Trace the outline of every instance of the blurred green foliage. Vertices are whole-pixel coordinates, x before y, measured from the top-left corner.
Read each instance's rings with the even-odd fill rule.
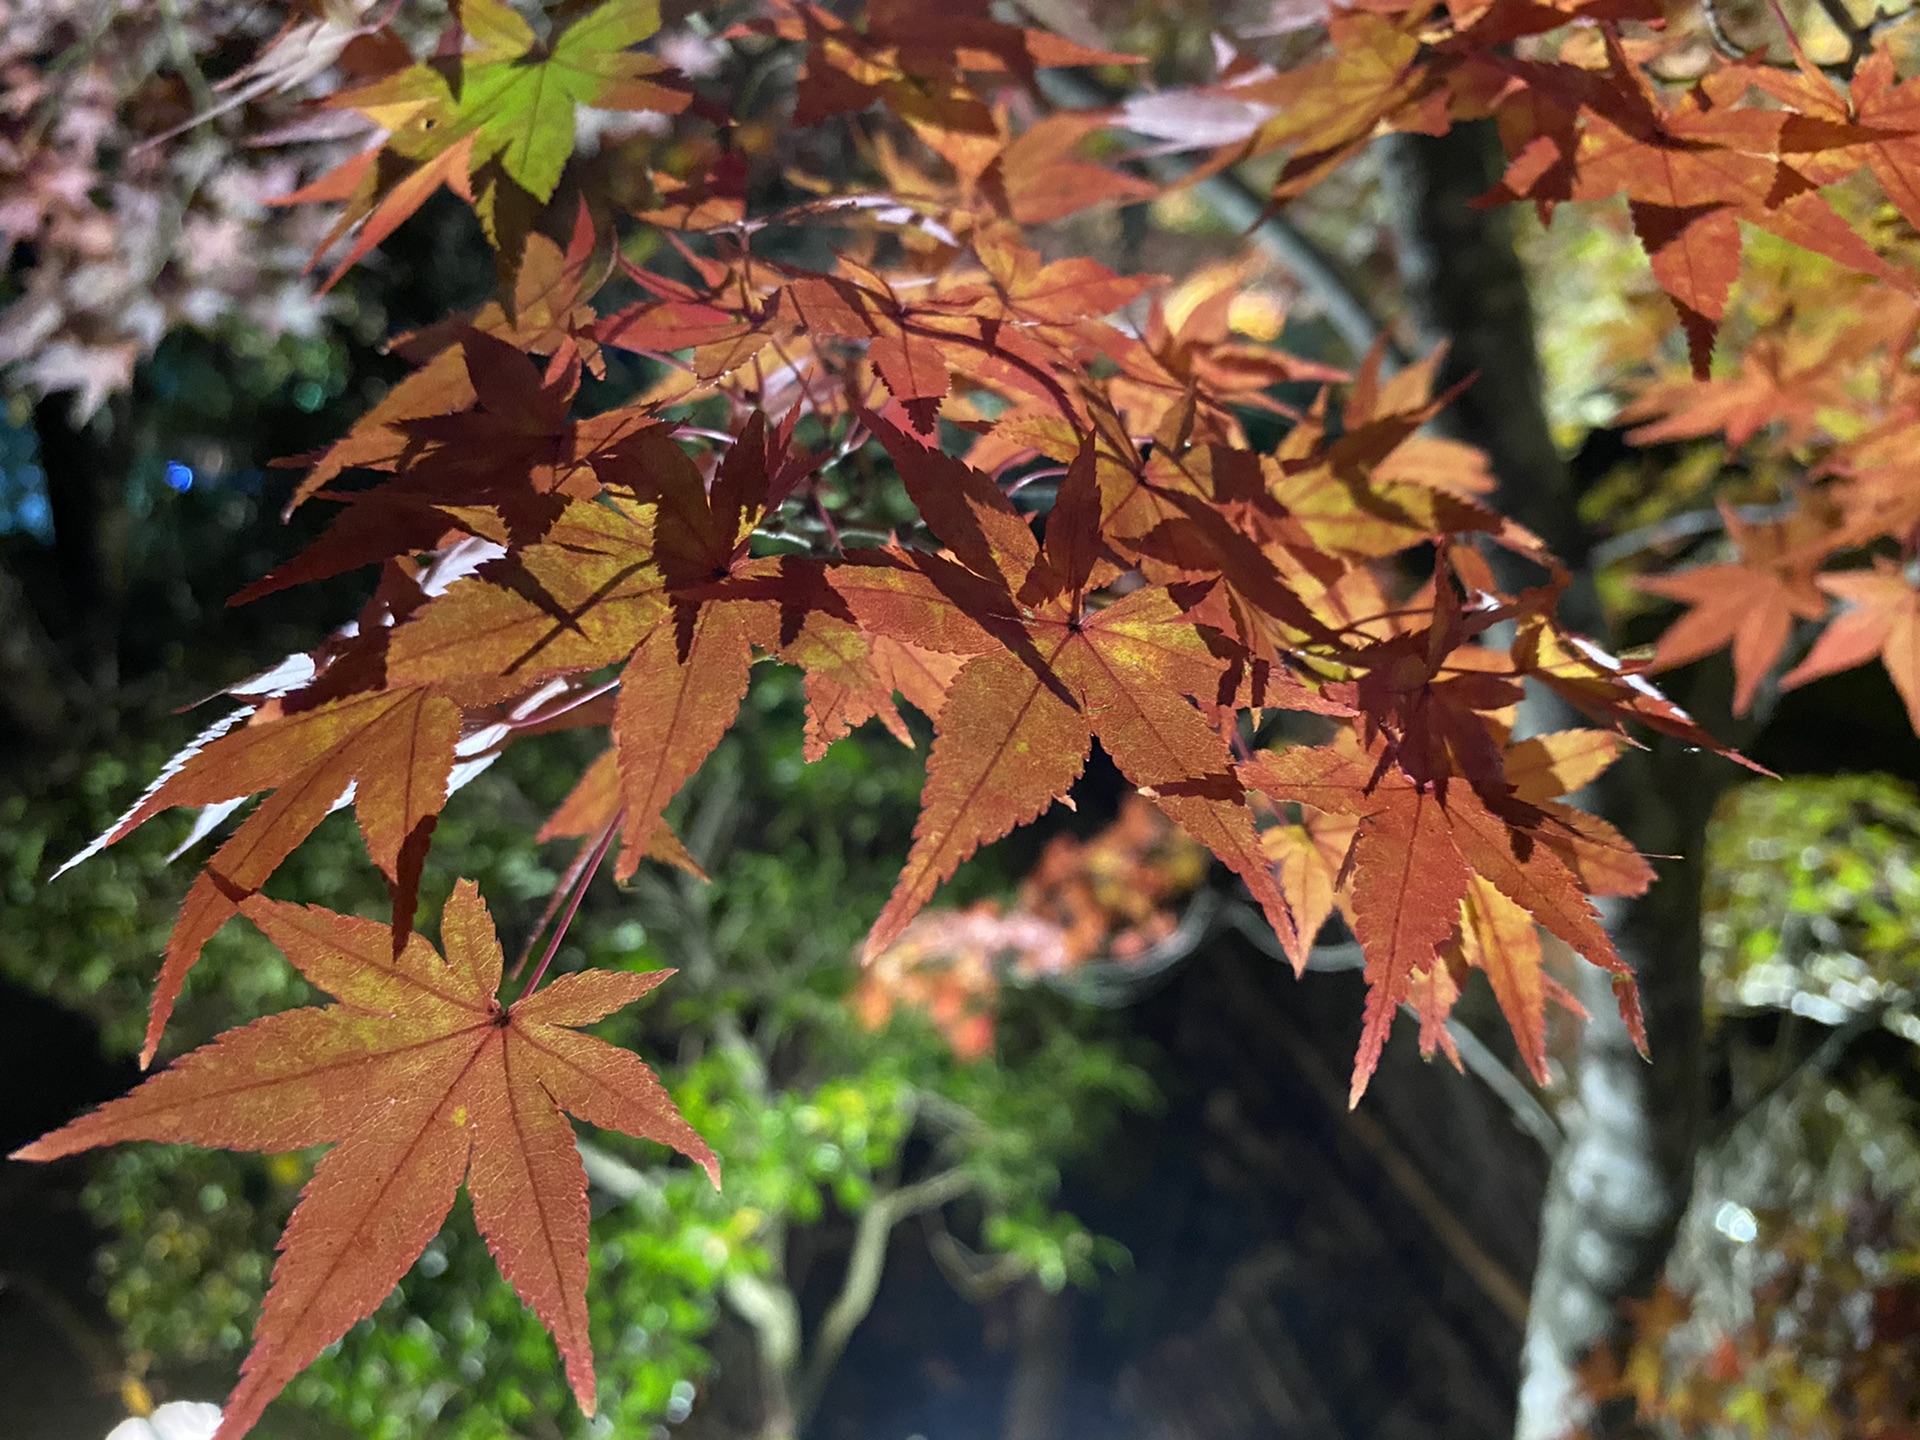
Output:
[[[1781,1009],[1830,1025],[1870,1011],[1906,1039],[1920,1040],[1920,851],[1920,793],[1891,777],[1867,775],[1755,783],[1730,793],[1712,830],[1703,936],[1710,1000],[1722,1010]]]
[[[1631,1337],[1609,1373],[1595,1370],[1596,1392],[1629,1399],[1649,1435],[1722,1440],[1793,1436],[1819,1440],[1909,1433],[1920,1412],[1920,1138],[1918,1053],[1897,1040],[1864,1041],[1876,1029],[1920,1041],[1920,794],[1889,776],[1859,775],[1754,782],[1727,794],[1710,829],[1703,934],[1707,1000],[1734,1092],[1731,1128],[1700,1159],[1694,1195],[1661,1286],[1633,1312]]]

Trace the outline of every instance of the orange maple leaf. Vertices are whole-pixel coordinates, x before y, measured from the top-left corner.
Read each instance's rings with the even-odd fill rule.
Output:
[[[1827,675],[1880,658],[1906,706],[1913,727],[1920,732],[1920,592],[1895,562],[1879,557],[1871,570],[1817,576],[1819,588],[1847,605],[1820,636],[1804,660],[1781,678],[1782,689],[1791,689]]]
[[[1789,642],[1793,619],[1819,619],[1827,605],[1812,575],[1829,537],[1812,518],[1798,511],[1787,520],[1748,524],[1724,501],[1720,509],[1729,535],[1740,552],[1740,561],[1699,566],[1671,576],[1641,578],[1638,588],[1685,603],[1691,608],[1662,635],[1650,671],[1657,672],[1681,666],[1731,644],[1735,677],[1734,712],[1746,714],[1763,680]]]
[[[282,1152],[332,1141],[289,1220],[254,1339],[214,1440],[239,1440],[286,1384],[353,1324],[373,1312],[437,1233],[464,1176],[476,1222],[503,1274],[554,1335],[582,1410],[594,1412],[594,1386],[586,1306],[588,1210],[585,1173],[565,1114],[667,1144],[701,1164],[718,1186],[718,1162],[647,1067],[632,1054],[575,1032],[643,996],[673,972],[582,971],[505,1006],[497,1000],[503,956],[478,888],[461,880],[442,915],[445,961],[418,935],[395,957],[386,925],[254,896],[241,907],[311,982],[341,1003],[284,1012],[227,1033],[95,1111],[15,1152],[16,1159],[50,1160],[95,1147],[139,1139]]]
[[[1442,948],[1457,940],[1476,876],[1588,960],[1612,972],[1623,1019],[1644,1049],[1644,1034],[1631,973],[1588,901],[1581,880],[1542,837],[1555,826],[1553,817],[1519,805],[1520,825],[1493,813],[1469,786],[1440,789],[1416,784],[1397,767],[1355,748],[1296,746],[1281,752],[1265,751],[1240,767],[1243,778],[1275,800],[1359,820],[1347,861],[1353,929],[1362,946],[1369,991],[1349,1099],[1356,1105],[1376,1067],[1397,1010],[1446,963]],[[1475,957],[1489,970],[1516,1037],[1531,1059],[1541,1028],[1539,1005],[1545,985],[1519,973],[1528,952],[1510,944],[1487,945],[1485,927],[1474,931]],[[1434,1034],[1433,1002],[1444,989],[1435,982],[1422,996],[1423,1031]]]
[[[122,838],[150,818],[174,806],[225,807],[265,789],[273,791],[217,850],[190,888],[172,932],[154,995],[141,1060],[150,1064],[180,988],[207,942],[333,810],[351,796],[369,854],[387,878],[393,893],[396,943],[410,927],[426,848],[446,794],[463,720],[457,705],[425,688],[405,687],[351,697],[288,715],[274,701],[250,714],[248,722],[185,752],[128,812],[68,864],[73,864]]]

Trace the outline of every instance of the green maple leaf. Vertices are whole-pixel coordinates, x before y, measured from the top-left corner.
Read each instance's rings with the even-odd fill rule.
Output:
[[[540,206],[551,199],[574,148],[576,107],[676,113],[690,102],[686,91],[654,79],[668,69],[659,60],[630,49],[659,29],[659,0],[608,0],[565,26],[543,50],[530,24],[500,0],[463,0],[458,6],[458,60],[411,63],[326,101],[328,107],[358,111],[388,133],[384,145],[362,152],[280,203],[345,202],[344,210],[320,252],[350,233],[356,237],[326,283],[333,284],[445,184],[472,204],[496,247],[518,249],[499,230],[501,176]],[[506,227],[512,236],[524,235],[524,215]]]
[[[467,0],[460,10],[464,30],[478,48],[463,56],[457,89],[441,71],[425,64],[410,68],[390,83],[426,102],[409,126],[395,133],[389,147],[412,159],[425,162],[472,137],[471,169],[497,159],[512,181],[543,202],[550,198],[574,146],[576,107],[583,104],[612,109],[652,108],[660,93],[643,80],[660,68],[658,62],[629,50],[659,29],[658,0],[617,0],[598,7],[561,32],[544,58],[528,58],[536,48],[536,34],[523,18],[498,0]]]

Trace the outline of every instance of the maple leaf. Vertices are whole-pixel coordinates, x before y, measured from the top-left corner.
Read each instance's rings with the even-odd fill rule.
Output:
[[[1349,159],[1381,128],[1436,96],[1445,104],[1431,68],[1417,63],[1422,47],[1414,31],[1419,15],[1411,11],[1399,17],[1335,8],[1326,18],[1326,54],[1286,74],[1237,63],[1214,85],[1129,98],[1121,112],[1128,127],[1179,146],[1218,148],[1202,173],[1283,148],[1293,151],[1276,182],[1275,196],[1291,198]],[[1445,128],[1429,116],[1419,129]]]
[[[1319,934],[1341,900],[1340,880],[1353,844],[1358,822],[1351,817],[1308,811],[1299,823],[1272,825],[1261,832],[1262,847],[1277,868],[1276,881],[1291,906],[1300,935],[1309,943]]]
[[[883,952],[967,855],[1033,818],[1070,789],[1096,735],[1126,778],[1247,883],[1287,948],[1305,962],[1300,939],[1271,875],[1225,741],[1189,697],[1215,695],[1224,664],[1165,588],[1148,586],[1097,610],[1085,604],[1101,559],[1101,498],[1091,441],[1070,468],[1041,544],[997,486],[958,460],[921,445],[876,414],[861,418],[892,456],[921,513],[959,563],[917,557],[894,572],[899,588],[859,575],[872,567],[838,567],[828,577],[866,628],[939,649],[926,613],[954,604],[940,590],[985,592],[974,609],[983,642],[954,678],[941,710],[912,848],[898,883],[865,942],[868,958]],[[918,599],[911,576],[931,584]]]
[[[630,49],[659,29],[658,0],[606,0],[581,13],[536,54],[537,38],[529,23],[501,0],[461,0],[450,39],[467,42],[451,77],[439,66],[418,62],[327,99],[329,108],[355,110],[387,133],[382,143],[280,203],[345,199],[348,206],[321,251],[358,226],[354,242],[328,279],[329,286],[411,215],[443,183],[474,204],[491,237],[498,239],[499,187],[506,182],[540,204],[550,199],[574,147],[576,107],[674,113],[685,108],[690,97],[654,79],[667,67]],[[518,251],[523,234],[501,248]]]
[[[651,852],[665,805],[728,729],[746,685],[754,648],[777,650],[780,615],[804,607],[809,567],[795,560],[755,560],[748,553],[748,539],[761,517],[804,473],[781,462],[790,431],[770,431],[757,415],[740,434],[709,488],[692,460],[657,426],[631,437],[631,483],[649,498],[569,505],[539,543],[513,550],[427,605],[394,635],[387,670],[388,678],[433,683],[475,704],[499,700],[539,680],[625,661],[612,723],[626,789],[620,823],[625,840],[616,872],[624,878]]]
[[[1882,41],[1861,62],[1847,86],[1847,99],[1844,103],[1822,76],[1814,93],[1818,100],[1800,107],[1828,123],[1824,129],[1809,125],[1783,130],[1783,148],[1819,149],[1839,164],[1841,173],[1865,163],[1885,194],[1911,224],[1920,224],[1920,189],[1914,181],[1916,156],[1920,156],[1920,86],[1911,80],[1900,83],[1892,56]]]
[[[620,823],[624,810],[617,751],[609,747],[588,767],[563,801],[534,835],[537,842],[576,836],[586,841],[574,868],[582,874],[569,876],[555,889],[555,903],[570,891],[569,880],[582,878],[586,862],[599,838]],[[668,825],[656,825],[646,856],[679,869],[704,882],[709,877]],[[553,915],[547,915],[533,933],[538,933]]]
[[[1784,138],[1798,121],[1801,147],[1831,148],[1840,138],[1829,125],[1819,142],[1808,142],[1806,117],[1707,104],[1668,108],[1659,101],[1646,75],[1630,61],[1611,26],[1603,31],[1609,68],[1605,79],[1573,67],[1510,64],[1530,85],[1529,103],[1501,116],[1508,150],[1520,155],[1496,195],[1592,200],[1623,194],[1653,270],[1682,320],[1696,377],[1708,377],[1716,335],[1741,261],[1743,221],[1904,291],[1914,288],[1913,276],[1888,262],[1817,194],[1821,184],[1839,176],[1816,170],[1818,181],[1781,158],[1797,146]],[[1831,110],[1833,91],[1814,73]]]
[[[1571,1013],[1585,1018],[1585,1010],[1574,997],[1546,973],[1542,941],[1532,916],[1482,876],[1474,875],[1462,900],[1458,935],[1453,943],[1462,965],[1484,971],[1512,1031],[1521,1057],[1537,1084],[1547,1086],[1545,1006],[1550,998]]]
[[[1158,190],[1152,183],[1076,157],[1085,140],[1107,128],[1109,118],[1103,113],[1069,112],[1048,117],[1027,128],[1008,143],[997,161],[998,180],[1006,198],[1004,211],[1021,224],[1042,224],[1062,219],[1101,203],[1135,203],[1152,199]]]
[[[1920,732],[1920,593],[1897,563],[1879,556],[1871,570],[1817,576],[1818,587],[1847,606],[1826,628],[1803,660],[1780,679],[1783,690],[1880,658],[1905,705],[1912,725]]]
[[[569,502],[541,539],[488,562],[422,607],[395,630],[387,648],[386,675],[389,683],[433,685],[471,705],[495,701],[554,676],[595,669],[625,659],[666,613],[665,580],[653,563],[655,516],[651,507],[611,498],[601,503]]]
[[[874,717],[902,744],[912,745],[913,739],[893,700],[896,693],[937,723],[952,681],[964,663],[962,657],[917,645],[888,635],[871,635],[823,610],[809,613],[799,638],[779,652],[782,659],[803,667],[808,704],[804,755],[809,761],[820,758],[832,743]]]
[[[1503,773],[1519,799],[1536,804],[1580,790],[1600,776],[1630,743],[1617,732],[1593,730],[1568,730],[1533,736],[1513,744],[1504,756]]]
[[[95,1147],[140,1139],[281,1152],[331,1142],[290,1219],[241,1378],[225,1406],[216,1440],[239,1440],[287,1383],[351,1326],[374,1311],[439,1230],[464,1176],[477,1224],[503,1275],[553,1333],[582,1411],[595,1409],[586,1307],[588,1205],[585,1174],[566,1115],[669,1145],[704,1166],[717,1187],[718,1162],[638,1057],[576,1032],[648,993],[671,973],[592,971],[569,975],[506,1006],[496,1000],[503,960],[491,919],[473,882],[458,883],[441,919],[446,960],[416,935],[396,957],[385,925],[255,896],[241,907],[311,983],[341,1003],[286,1012],[228,1032],[117,1099],[15,1152],[14,1159],[50,1160]]]
[[[778,650],[783,618],[817,582],[820,568],[797,557],[753,558],[749,538],[768,510],[778,506],[805,472],[788,454],[795,414],[779,427],[769,427],[763,413],[755,412],[717,468],[710,487],[679,448],[663,445],[642,480],[656,506],[654,561],[666,585],[670,614],[643,637],[622,670],[613,732],[626,802],[617,877],[631,876],[649,845],[668,803],[730,728],[746,692],[755,649],[770,653]]]
[[[1812,576],[1829,540],[1825,527],[1803,510],[1786,520],[1748,524],[1725,502],[1720,503],[1723,522],[1741,557],[1739,561],[1701,566],[1670,576],[1641,578],[1638,588],[1685,603],[1691,608],[1663,634],[1649,670],[1656,672],[1681,666],[1731,644],[1735,677],[1734,712],[1741,716],[1749,710],[1760,685],[1789,642],[1793,619],[1819,619],[1827,606]]]
[[[1588,715],[1621,723],[1631,721],[1731,759],[1759,773],[1771,773],[1719,742],[1640,673],[1582,636],[1562,631],[1544,615],[1522,616],[1511,652],[1518,674],[1536,679]]]
[[[1299,804],[1359,822],[1344,867],[1349,883],[1353,930],[1362,947],[1369,990],[1349,1100],[1356,1105],[1377,1065],[1395,1015],[1421,985],[1436,986],[1445,947],[1456,940],[1476,876],[1585,958],[1612,972],[1623,1019],[1643,1049],[1645,1036],[1630,972],[1586,898],[1580,878],[1544,839],[1558,819],[1524,807],[1518,813],[1531,823],[1516,824],[1492,812],[1471,788],[1456,786],[1445,792],[1416,783],[1385,756],[1349,748],[1296,746],[1280,752],[1264,751],[1239,768],[1245,780],[1278,802]],[[1491,975],[1499,971],[1498,997],[1516,1004],[1507,1017],[1524,1048],[1539,1031],[1538,999],[1545,991],[1540,981],[1519,974],[1530,958],[1526,948],[1487,933],[1469,942]],[[1431,1034],[1437,989],[1424,993],[1423,1023]]]
[[[806,126],[830,115],[863,108],[881,98],[903,118],[929,130],[993,133],[993,114],[966,79],[970,73],[1009,73],[1032,85],[1036,69],[1051,66],[1135,63],[1137,57],[1090,49],[1046,32],[1007,25],[991,18],[986,0],[957,0],[932,9],[903,0],[879,0],[864,7],[865,29],[858,29],[820,6],[777,0],[767,6],[773,17],[742,28],[807,42],[794,124]]]
[[[149,1065],[186,976],[206,944],[328,815],[351,796],[368,851],[390,883],[395,904],[395,940],[409,929],[426,848],[446,794],[463,720],[457,705],[425,688],[410,687],[352,697],[283,715],[276,700],[250,714],[248,722],[190,748],[118,821],[68,864],[76,863],[173,806],[225,807],[265,789],[273,791],[217,850],[190,888],[172,932],[155,990],[140,1060]]]

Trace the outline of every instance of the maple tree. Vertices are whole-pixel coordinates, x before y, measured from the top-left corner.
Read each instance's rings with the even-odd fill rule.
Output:
[[[289,1377],[377,1302],[437,1229],[462,1175],[500,1267],[555,1335],[583,1410],[594,1402],[584,1338],[584,1199],[563,1111],[712,1158],[635,1058],[572,1033],[655,983],[607,971],[545,979],[570,919],[600,868],[697,867],[669,824],[669,807],[732,727],[759,663],[803,672],[810,758],[871,719],[910,740],[896,696],[933,723],[913,846],[863,950],[880,967],[960,864],[1071,795],[1096,743],[1134,791],[1245,888],[1297,972],[1336,911],[1359,940],[1369,992],[1349,1100],[1358,1104],[1403,1006],[1432,1052],[1473,969],[1485,972],[1529,1071],[1546,1079],[1547,1005],[1581,1006],[1546,966],[1548,939],[1606,973],[1626,1033],[1646,1046],[1633,976],[1596,904],[1646,893],[1655,871],[1614,824],[1572,802],[1645,734],[1733,753],[1644,677],[1731,648],[1737,713],[1772,693],[1877,659],[1920,723],[1920,608],[1910,566],[1920,519],[1905,451],[1919,421],[1907,360],[1919,314],[1911,243],[1873,208],[1920,223],[1909,167],[1914,86],[1875,27],[1829,14],[1843,54],[1818,62],[1784,13],[1777,42],[1718,49],[1644,0],[1371,2],[1316,16],[1271,63],[1222,44],[1213,81],[1153,89],[1133,56],[1004,18],[985,5],[871,4],[852,17],[790,0],[743,8],[712,47],[798,57],[792,128],[859,157],[853,179],[754,136],[722,94],[645,49],[661,26],[653,0],[566,4],[535,17],[496,0],[461,0],[437,34],[361,5],[302,7],[246,74],[248,98],[321,82],[312,104],[363,147],[275,204],[335,207],[313,263],[336,285],[442,190],[471,210],[497,261],[497,297],[393,340],[409,371],[343,438],[302,458],[288,507],[333,506],[321,535],[235,599],[378,568],[359,615],[310,650],[226,691],[233,703],[74,864],[176,806],[198,808],[197,839],[262,797],[200,868],[166,946],[141,1056],[151,1064],[190,970],[220,927],[245,916],[343,1006],[260,1021],[172,1064],[131,1095],[19,1152],[34,1159],[137,1136],[272,1150],[336,1140],[295,1216],[222,1437],[241,1435]],[[1343,368],[1235,337],[1244,269],[1226,263],[1173,289],[1051,244],[1044,226],[1170,193],[1118,149],[1128,133],[1199,154],[1180,185],[1265,160],[1276,207],[1329,179],[1383,132],[1436,136],[1484,120],[1498,132],[1506,169],[1479,204],[1622,201],[1677,330],[1686,369],[1641,388],[1637,439],[1784,447],[1805,469],[1786,504],[1760,518],[1723,506],[1728,559],[1639,582],[1688,608],[1645,662],[1622,661],[1581,630],[1577,583],[1476,451],[1437,432],[1461,394],[1437,352],[1394,365],[1384,339]],[[510,1003],[478,894],[459,887],[441,922],[444,962],[414,930],[427,849],[456,792],[518,740],[560,730],[605,731],[607,746],[539,834],[580,844],[542,923],[547,946]],[[385,925],[293,907],[263,892],[328,814],[348,804],[392,902]],[[1803,304],[1739,312],[1743,225],[1800,248],[1877,306],[1874,323],[1837,329]],[[1096,72],[1112,104],[1061,106],[1047,72]],[[1545,695],[1556,725],[1530,734],[1522,709]],[[378,1198],[417,1175],[417,1213]],[[611,403],[621,366],[646,381]]]

